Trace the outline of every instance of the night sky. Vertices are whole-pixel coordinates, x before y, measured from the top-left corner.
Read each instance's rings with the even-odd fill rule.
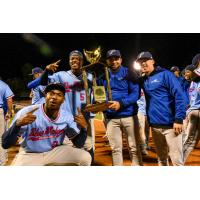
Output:
[[[107,33],[103,34],[89,33],[75,33],[65,34],[61,33],[55,34],[51,33],[39,34],[16,34],[11,33],[7,34],[0,34],[1,62],[0,75],[1,79],[7,83],[13,91],[15,95],[15,98],[27,98],[29,94],[30,90],[27,89],[27,83],[32,80],[32,76],[29,76],[32,68],[37,67],[45,68],[46,65],[61,59],[61,62],[58,71],[63,70],[69,70],[68,60],[69,54],[71,51],[76,49],[82,51],[83,49],[92,50],[101,45],[102,55],[101,61],[105,61],[105,55],[108,49],[119,49],[121,52],[124,66],[131,67],[134,60],[140,51],[149,51],[153,54],[156,64],[169,69],[173,65],[179,66],[182,70],[187,65],[191,63],[193,56],[200,52],[200,34],[175,34],[151,33],[153,34],[145,33],[141,34],[137,33]],[[86,60],[84,64],[88,64]]]
[[[156,61],[160,66],[168,68],[174,65],[176,65],[182,68],[191,63],[192,58],[195,54],[200,52],[200,34],[168,34],[158,33],[146,34],[148,33],[141,34],[137,33],[128,34],[112,33],[98,34],[93,33],[85,34],[87,33],[62,34],[64,33],[56,34],[47,33],[45,34],[34,34],[41,40],[51,48],[51,52],[47,55],[41,52],[37,43],[31,42],[24,39],[22,34],[15,34],[11,33],[7,34],[0,34],[1,62],[0,75],[4,80],[16,77],[22,78],[23,74],[22,69],[29,64],[29,72],[32,67],[43,67],[48,64],[61,58],[62,62],[59,70],[68,69],[68,56],[69,52],[75,49],[82,51],[84,48],[88,50],[94,49],[100,45],[102,49],[102,59],[104,59],[106,51],[114,48],[120,50],[123,58],[123,64],[129,67],[137,54],[142,51],[150,51],[153,55]]]

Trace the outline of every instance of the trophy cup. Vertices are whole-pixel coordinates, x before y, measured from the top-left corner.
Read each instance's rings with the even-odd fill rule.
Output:
[[[108,93],[108,100],[111,101],[112,99],[110,83],[109,77],[108,66],[105,64],[99,61],[101,57],[101,48],[99,47],[93,51],[88,51],[84,49],[83,51],[86,58],[86,60],[91,64],[82,67],[82,73],[83,77],[84,87],[86,94],[86,106],[84,110],[84,112],[98,112],[102,111],[107,110],[109,106],[111,103],[106,101],[106,90]],[[87,72],[91,73],[93,76],[92,87],[94,98],[94,104],[91,104],[90,100],[88,83],[87,78]],[[105,90],[105,86],[98,86],[96,82],[97,78],[100,74],[104,76],[106,80],[107,85]]]

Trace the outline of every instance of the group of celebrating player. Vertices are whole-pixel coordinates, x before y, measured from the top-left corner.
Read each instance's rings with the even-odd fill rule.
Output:
[[[159,66],[155,66],[155,60],[150,52],[142,52],[137,56],[136,63],[140,66],[139,70],[129,68],[122,66],[122,57],[119,50],[112,49],[107,52],[106,57],[106,62],[109,68],[109,75],[112,98],[110,102],[109,109],[104,112],[106,128],[106,133],[112,152],[112,157],[113,165],[118,166],[123,165],[123,147],[122,132],[127,139],[131,162],[131,165],[138,166],[143,165],[142,158],[143,154],[148,154],[148,133],[150,127],[157,154],[159,166],[165,166],[169,165],[168,157],[175,166],[183,166],[188,156],[200,139],[200,53],[193,58],[192,63],[185,68],[184,72],[181,77],[179,67],[173,67],[170,71]],[[21,146],[19,151],[11,165],[90,165],[94,163],[95,136],[94,121],[95,114],[83,112],[83,110],[86,105],[86,96],[84,88],[82,73],[83,59],[83,55],[79,50],[74,50],[69,55],[69,60],[70,70],[57,72],[60,61],[47,65],[44,70],[35,67],[31,72],[35,79],[28,84],[28,88],[31,89],[32,105],[26,107],[20,110],[15,116],[9,128],[5,131],[5,123],[4,116],[0,113],[1,136],[2,134],[0,154],[5,158],[5,150],[13,145],[18,141]],[[0,88],[0,110],[3,113],[3,103],[7,98],[7,102],[12,99],[13,93],[2,81],[0,83],[5,86]],[[87,72],[89,90],[92,98],[92,87],[93,75]],[[100,77],[97,81],[98,85],[106,86],[107,83],[104,77]],[[6,117],[9,118],[11,111],[10,105],[8,111]],[[1,159],[2,165],[5,164],[5,160]]]

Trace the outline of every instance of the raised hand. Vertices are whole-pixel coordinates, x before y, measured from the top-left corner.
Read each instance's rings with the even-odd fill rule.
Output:
[[[38,110],[39,107],[38,107],[36,108],[35,108],[27,113],[23,116],[16,120],[16,126],[24,126],[32,123],[32,122],[36,120],[36,116],[32,114],[37,110]]]
[[[78,113],[79,114],[74,117],[76,118],[74,118],[76,123],[83,128],[87,128],[88,125],[86,120],[79,107],[77,109]]]
[[[57,69],[59,66],[59,64],[61,60],[59,60],[46,66],[46,70],[54,72],[58,70]]]

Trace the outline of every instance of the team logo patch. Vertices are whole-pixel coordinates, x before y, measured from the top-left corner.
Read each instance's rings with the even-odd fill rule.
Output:
[[[159,83],[160,81],[156,79],[155,79],[150,82],[152,83]]]

